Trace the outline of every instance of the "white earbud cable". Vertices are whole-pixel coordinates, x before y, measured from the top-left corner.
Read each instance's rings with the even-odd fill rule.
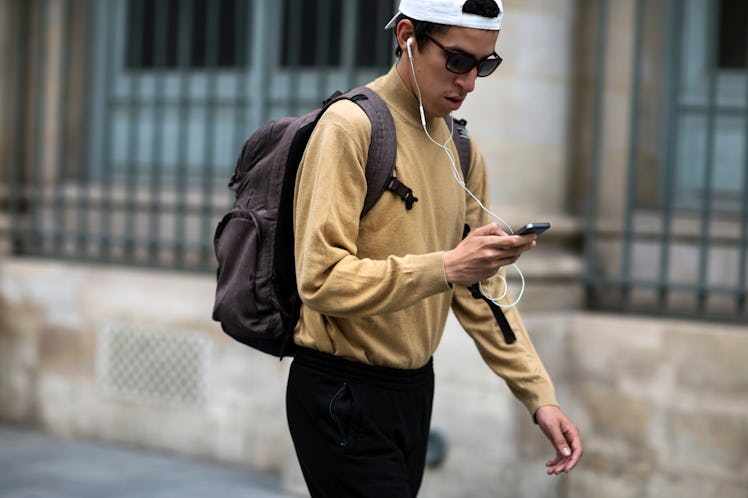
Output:
[[[454,156],[447,146],[452,139],[453,135],[452,131],[453,123],[452,119],[449,120],[450,124],[450,133],[448,139],[442,144],[436,141],[428,132],[420,87],[417,80],[410,47],[410,42],[407,45],[410,65],[416,89],[418,94],[419,108],[422,126],[426,135],[430,141],[442,149],[446,154],[452,166],[453,171],[453,175],[456,181],[470,197],[476,201],[479,207],[506,228],[508,233],[513,234],[511,227],[499,216],[484,205],[481,200],[474,195],[466,185],[465,181],[461,176],[456,164]],[[497,297],[492,296],[484,287],[482,282],[479,283],[479,288],[482,295],[501,308],[510,308],[516,306],[520,301],[524,293],[525,287],[525,279],[522,272],[515,262],[511,266],[515,269],[520,278],[521,284],[520,290],[515,300],[509,304],[502,304],[499,301],[507,296],[508,292],[508,283],[505,276],[497,272],[495,275],[488,279],[489,282],[496,279],[500,280],[503,285],[503,292]]]

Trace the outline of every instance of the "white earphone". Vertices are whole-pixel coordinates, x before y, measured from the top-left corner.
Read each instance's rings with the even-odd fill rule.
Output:
[[[479,198],[474,195],[468,188],[464,179],[460,177],[455,158],[447,145],[452,140],[453,136],[452,132],[453,120],[449,118],[450,128],[450,135],[444,143],[440,143],[433,138],[428,131],[420,86],[419,86],[414,65],[412,58],[412,51],[411,46],[414,38],[409,37],[406,42],[406,46],[408,54],[411,71],[418,97],[421,122],[424,131],[429,140],[434,144],[444,150],[452,166],[454,177],[460,187],[476,201],[479,207],[507,228],[508,233],[513,233],[511,227],[500,217],[484,205]],[[502,275],[497,275],[488,280],[499,278],[503,283],[504,287],[504,291],[499,297],[494,297],[484,288],[482,282],[479,286],[481,292],[485,297],[493,302],[498,306],[502,308],[510,308],[514,306],[519,302],[523,295],[525,287],[525,278],[518,266],[514,262],[512,265],[516,270],[521,280],[521,288],[515,301],[509,304],[503,304],[498,301],[502,299],[507,295],[508,289],[506,278]]]

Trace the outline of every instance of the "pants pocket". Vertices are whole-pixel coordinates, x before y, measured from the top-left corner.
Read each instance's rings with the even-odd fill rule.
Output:
[[[356,405],[353,391],[348,383],[344,382],[340,388],[334,393],[330,400],[328,408],[329,415],[337,427],[339,435],[339,445],[347,450],[352,448],[355,438],[355,421]]]

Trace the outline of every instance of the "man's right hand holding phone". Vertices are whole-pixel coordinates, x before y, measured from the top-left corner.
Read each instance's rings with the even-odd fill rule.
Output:
[[[521,235],[509,235],[502,230],[497,223],[492,223],[471,231],[454,249],[445,252],[444,257],[445,270],[447,279],[450,284],[470,285],[474,283],[488,279],[495,275],[501,267],[515,263],[524,252],[535,247],[538,234],[532,233]]]

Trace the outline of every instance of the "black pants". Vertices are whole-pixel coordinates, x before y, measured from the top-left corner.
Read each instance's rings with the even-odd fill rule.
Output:
[[[423,475],[433,399],[434,383],[432,362],[417,370],[401,370],[365,365],[303,348],[296,355],[290,368],[286,402],[289,428],[306,483],[312,498],[411,498],[417,495]]]

